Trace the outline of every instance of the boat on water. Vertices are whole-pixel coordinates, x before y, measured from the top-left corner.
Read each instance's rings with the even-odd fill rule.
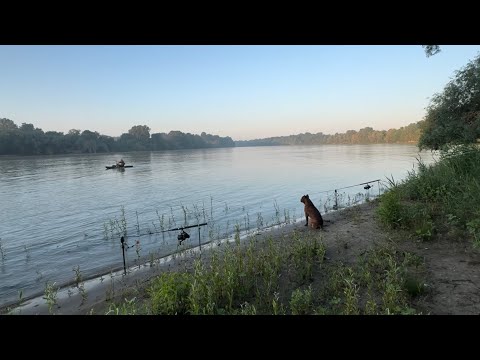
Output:
[[[134,166],[130,165],[125,165],[123,166],[113,165],[111,166],[106,166],[106,169],[116,169],[131,168]]]

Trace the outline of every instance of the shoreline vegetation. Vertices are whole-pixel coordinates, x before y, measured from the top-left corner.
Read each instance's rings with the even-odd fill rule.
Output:
[[[3,308],[1,313],[24,314],[232,314],[236,315],[271,314],[325,314],[329,315],[346,314],[478,314],[480,310],[480,251],[480,180],[480,149],[475,146],[462,146],[443,153],[437,162],[429,166],[419,163],[417,172],[412,172],[400,183],[391,178],[389,190],[375,200],[324,215],[325,230],[312,230],[299,222],[241,240],[238,233],[228,243],[212,244],[212,249],[201,252],[188,251],[177,255],[168,262],[145,265],[145,271],[125,276],[106,276],[102,286],[95,288],[81,281],[81,275],[71,289],[72,295],[60,299],[54,285],[47,286],[41,304],[28,306],[28,300],[20,307]]]
[[[156,133],[150,134],[150,128],[145,125],[135,125],[127,133],[123,133],[120,137],[113,137],[86,130],[71,129],[67,133],[52,131],[45,132],[31,124],[23,123],[19,126],[9,119],[0,117],[0,155],[39,155],[72,154],[105,153],[117,152],[173,150],[257,146],[303,145],[346,144],[417,144],[420,138],[422,121],[397,129],[377,131],[370,127],[361,128],[358,132],[350,129],[345,133],[338,133],[331,135],[321,133],[313,134],[309,133],[294,135],[251,140],[235,141],[230,137],[221,137],[203,132],[199,135],[174,131],[168,133]]]

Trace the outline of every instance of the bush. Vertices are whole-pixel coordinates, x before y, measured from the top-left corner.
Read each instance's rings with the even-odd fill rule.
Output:
[[[401,219],[402,207],[400,203],[400,196],[399,192],[397,188],[394,188],[389,191],[383,194],[380,198],[380,204],[377,210],[377,214],[379,217],[381,222],[390,227],[395,228],[400,226]]]
[[[419,159],[418,170],[410,172],[407,178],[401,184],[393,184],[391,190],[382,195],[377,213],[381,222],[392,228],[400,227],[410,229],[418,237],[423,240],[430,240],[438,230],[448,228],[451,235],[459,232],[464,236],[470,235],[475,245],[480,244],[480,225],[477,225],[478,213],[478,205],[480,201],[480,148],[475,145],[464,145],[451,147],[441,152],[440,160],[433,165],[427,166]]]
[[[290,306],[292,315],[306,315],[311,313],[313,297],[312,294],[312,288],[310,287],[304,290],[297,289],[292,293],[290,302]]]
[[[149,290],[149,294],[151,295],[152,307],[153,314],[169,315],[174,314],[186,314],[188,310],[188,297],[191,280],[190,279],[191,275],[187,273],[179,273],[174,272],[170,273],[165,273],[155,279],[153,284]]]

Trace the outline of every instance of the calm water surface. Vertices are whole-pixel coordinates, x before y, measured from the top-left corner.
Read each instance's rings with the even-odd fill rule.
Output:
[[[232,235],[236,226],[242,231],[265,227],[281,221],[292,221],[303,217],[303,205],[299,201],[301,196],[308,193],[322,213],[332,209],[333,193],[327,191],[378,179],[385,181],[387,176],[399,180],[415,167],[418,151],[415,145],[328,145],[322,146],[258,147],[83,155],[25,157],[0,157],[0,241],[3,258],[0,252],[0,305],[18,299],[20,290],[24,298],[43,291],[47,281],[59,284],[74,280],[75,274],[73,268],[79,267],[84,278],[96,274],[107,272],[122,266],[120,235],[126,222],[128,244],[127,261],[130,266],[141,260],[170,253],[178,248],[177,231],[158,233],[162,230],[206,222],[208,226],[201,227],[200,241],[205,242]],[[342,203],[351,203],[367,195],[378,195],[378,184],[374,183],[368,192],[360,185],[340,191]],[[105,170],[105,165],[111,165],[121,157],[134,168]],[[199,243],[198,230],[194,228],[186,230],[191,236],[182,246],[192,246]],[[420,154],[425,163],[432,163],[431,152]]]

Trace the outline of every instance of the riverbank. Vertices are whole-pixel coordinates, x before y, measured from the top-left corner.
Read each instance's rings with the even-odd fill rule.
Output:
[[[211,244],[213,251],[203,247],[202,255],[195,250],[132,268],[125,277],[122,271],[84,282],[78,286],[72,286],[57,293],[30,300],[10,309],[12,314],[134,314],[169,313],[163,306],[169,298],[163,284],[187,273],[200,284],[204,280],[205,289],[211,291],[210,298],[217,296],[214,308],[208,306],[208,301],[204,299],[196,301],[198,313],[218,313],[247,314],[251,313],[322,314],[379,314],[388,313],[411,314],[480,314],[480,273],[479,269],[480,257],[468,241],[439,238],[431,242],[418,241],[402,230],[388,231],[377,221],[378,200],[325,215],[325,230],[313,230],[300,223],[287,225],[240,242],[227,244]],[[228,294],[220,290],[215,294],[216,287],[226,289],[225,279],[209,277],[209,272],[215,265],[217,274],[228,273],[235,266],[243,266],[242,272],[248,272],[247,259],[251,260],[255,281],[250,283],[241,277],[230,279],[236,282],[228,303]],[[186,309],[173,307],[172,311],[179,313]],[[191,292],[185,298],[194,303]],[[244,259],[243,265],[231,259]],[[162,280],[153,280],[164,273]],[[264,264],[273,264],[270,270]],[[248,251],[255,254],[249,259]],[[265,290],[264,294],[259,294],[259,289]],[[179,306],[183,302],[176,298]],[[254,265],[255,258],[260,261]]]

